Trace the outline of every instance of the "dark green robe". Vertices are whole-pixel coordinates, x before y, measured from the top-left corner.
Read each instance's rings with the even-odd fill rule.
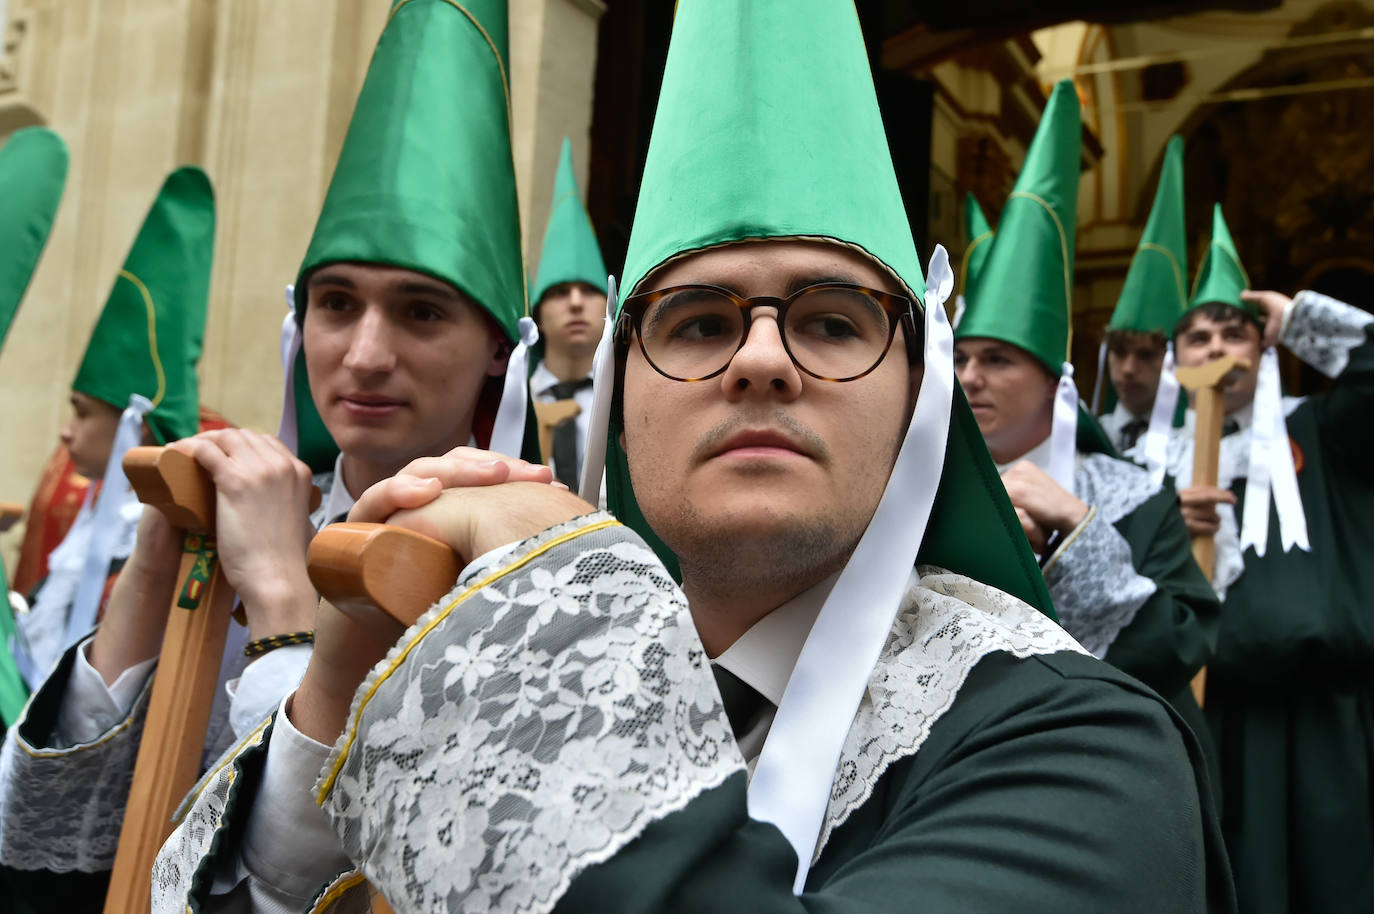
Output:
[[[1299,453],[1297,480],[1306,517],[1311,551],[1282,551],[1277,512],[1272,510],[1266,556],[1244,552],[1244,572],[1226,593],[1217,652],[1209,671],[1206,711],[1222,761],[1224,825],[1243,909],[1248,914],[1353,914],[1374,911],[1374,460],[1374,347],[1365,324],[1363,343],[1352,350],[1333,390],[1304,401],[1286,419],[1289,434]],[[1313,335],[1337,325],[1306,320],[1295,310],[1293,325],[1314,325]],[[1290,340],[1283,341],[1306,359],[1311,340]],[[1245,479],[1230,486],[1238,496],[1237,515],[1244,506]],[[1359,318],[1360,312],[1348,308],[1335,319]],[[1300,296],[1295,309],[1309,305]]]

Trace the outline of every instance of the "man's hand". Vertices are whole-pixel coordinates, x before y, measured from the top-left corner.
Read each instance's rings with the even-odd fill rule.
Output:
[[[410,529],[446,543],[466,561],[498,547],[522,540],[595,509],[553,480],[549,469],[465,447],[442,457],[414,461],[402,474],[374,485],[359,500],[348,518],[354,522],[385,522]],[[288,711],[294,725],[304,734],[323,743],[332,743],[343,729],[356,688],[402,634],[401,626],[378,612],[375,618],[352,618],[321,601],[315,625],[315,647],[304,678]],[[461,488],[443,488],[447,484],[463,484]],[[410,475],[410,471],[425,472],[426,476]]]
[[[1213,536],[1219,531],[1220,521],[1216,506],[1221,503],[1236,504],[1237,500],[1235,494],[1229,490],[1211,486],[1193,486],[1179,490],[1180,508],[1186,525],[1193,536]]]
[[[216,488],[216,539],[221,569],[243,603],[252,638],[309,629],[314,621],[317,598],[306,573],[305,554],[312,531],[309,524],[311,471],[276,437],[245,429],[220,429],[169,444],[196,459],[210,475]]]
[[[1282,326],[1283,314],[1293,299],[1279,292],[1268,290],[1244,290],[1241,294],[1242,300],[1256,304],[1264,318],[1264,327],[1261,343],[1261,351],[1277,344]]]
[[[180,567],[182,536],[158,509],[145,507],[139,523],[135,547],[114,585],[103,619],[88,653],[88,661],[109,686],[123,671],[159,653]]]
[[[1059,485],[1056,481],[1029,461],[1020,460],[1002,473],[1002,480],[1034,550],[1038,553],[1042,552],[1053,533],[1068,534],[1088,515],[1089,506]]]

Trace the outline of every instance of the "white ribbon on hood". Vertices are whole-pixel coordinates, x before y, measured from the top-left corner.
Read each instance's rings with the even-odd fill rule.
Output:
[[[607,312],[602,335],[594,355],[592,374],[593,392],[579,493],[583,499],[593,505],[600,504],[600,487],[604,474],[609,424],[610,407],[613,397],[615,362],[613,349],[618,291],[615,276],[608,276]]]
[[[803,647],[766,740],[748,790],[749,817],[777,825],[796,852],[798,860],[793,892],[801,894],[821,830],[842,749],[872,672],[888,636],[918,554],[941,479],[949,431],[954,380],[952,331],[943,306],[954,286],[945,248],[936,246],[929,265],[924,307],[925,365],[915,410],[879,505],[864,534],[828,596]]]
[[[129,405],[121,415],[95,507],[95,522],[81,576],[67,620],[62,650],[69,648],[91,632],[95,625],[120,527],[120,514],[125,505],[136,499],[122,468],[122,460],[128,450],[140,444],[143,435],[144,419],[153,408],[152,401],[137,393],[130,395]]]
[[[298,439],[298,425],[294,392],[294,373],[297,357],[301,347],[301,332],[295,313],[295,298],[294,285],[288,284],[285,288],[287,311],[282,323],[280,339],[280,354],[284,380],[282,404],[277,436],[293,453],[297,453]]]
[[[1073,365],[1066,361],[1062,366],[1054,400],[1048,473],[1062,488],[1069,492],[1073,491],[1076,460],[1079,401],[1078,392],[1073,380]]]
[[[521,456],[525,427],[527,403],[529,399],[528,373],[529,349],[537,343],[539,336],[537,325],[530,316],[522,316],[518,322],[519,341],[511,352],[506,369],[502,394],[489,444],[489,450],[517,458]]]
[[[1252,546],[1257,557],[1265,556],[1268,538],[1271,491],[1278,513],[1282,548],[1286,552],[1295,547],[1310,551],[1305,514],[1299,492],[1282,403],[1280,375],[1276,350],[1272,346],[1262,353],[1255,396],[1240,546],[1242,552]]]
[[[1180,386],[1177,377],[1173,342],[1166,343],[1166,351],[1148,426],[1143,441],[1142,458],[1150,476],[1152,487],[1157,488],[1162,485],[1166,471],[1168,443],[1172,433],[1174,418],[1177,408]]]

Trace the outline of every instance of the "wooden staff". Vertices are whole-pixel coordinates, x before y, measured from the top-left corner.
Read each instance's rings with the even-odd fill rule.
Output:
[[[104,910],[108,914],[144,914],[149,910],[152,867],[158,851],[172,830],[172,816],[198,778],[234,597],[218,563],[214,539],[216,491],[208,474],[192,457],[177,450],[155,447],[132,448],[123,459],[124,471],[139,500],[160,510],[183,535],[183,554],[161,650]]]
[[[313,538],[306,558],[310,579],[326,602],[342,612],[355,617],[382,612],[407,628],[452,588],[462,567],[460,559],[448,546],[431,538],[400,528],[377,524],[343,523],[326,527]],[[372,897],[374,914],[391,914],[392,910],[380,893]]]
[[[548,402],[538,402],[534,403],[540,451],[547,465],[552,459],[552,445],[554,429],[565,421],[571,420],[582,411],[573,399]]]
[[[1177,378],[1182,387],[1195,393],[1196,420],[1193,457],[1193,485],[1214,487],[1218,484],[1219,453],[1225,417],[1224,390],[1234,382],[1236,374],[1250,369],[1249,361],[1226,355],[1202,366],[1177,368]],[[1196,535],[1192,537],[1193,556],[1209,582],[1212,578],[1215,556],[1215,543],[1212,535]],[[1203,706],[1205,697],[1206,671],[1205,665],[1194,677],[1191,686],[1199,706]]]
[[[23,505],[6,502],[0,502],[0,533],[6,532],[23,516],[24,510]]]

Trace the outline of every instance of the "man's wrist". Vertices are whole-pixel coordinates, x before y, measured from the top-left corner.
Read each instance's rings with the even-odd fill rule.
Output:
[[[302,568],[302,574],[285,579],[267,580],[239,594],[247,617],[250,638],[254,640],[276,635],[313,629],[318,607],[318,595]]]
[[[1077,528],[1088,516],[1090,512],[1090,507],[1080,499],[1073,497],[1071,502],[1067,506],[1067,510],[1056,529],[1063,535],[1067,535]]]

